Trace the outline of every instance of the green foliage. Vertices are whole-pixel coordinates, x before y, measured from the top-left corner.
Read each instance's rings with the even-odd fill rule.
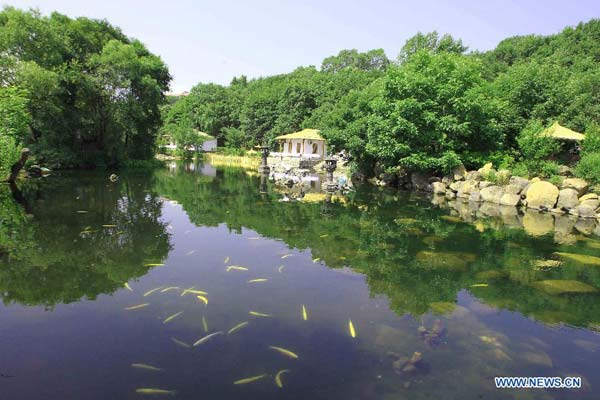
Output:
[[[487,85],[481,76],[481,64],[473,58],[444,52],[436,54],[426,51],[415,53],[402,67],[390,68],[386,75],[382,92],[372,103],[373,112],[368,121],[368,140],[365,150],[389,167],[398,165],[412,169],[446,171],[462,162],[461,153],[475,151],[483,153],[498,149],[502,145],[503,129],[498,117],[503,111],[503,104],[490,96]]]
[[[28,110],[31,115],[29,126],[31,133],[25,144],[30,147],[39,161],[59,166],[70,166],[84,164],[97,164],[116,165],[128,159],[147,159],[153,156],[155,138],[161,123],[159,108],[171,78],[166,67],[160,58],[150,53],[141,42],[127,37],[118,29],[103,21],[80,18],[74,20],[57,13],[44,17],[37,11],[23,11],[6,6],[0,13],[0,52],[3,56],[0,65],[0,80],[3,85],[26,89],[28,94]]]
[[[556,140],[549,136],[544,136],[539,134],[545,129],[540,120],[531,120],[518,136],[517,140],[519,147],[524,159],[530,161],[537,161],[546,159],[551,156],[555,155],[560,149],[560,143]]]
[[[23,143],[28,130],[28,125],[30,122],[30,116],[27,110],[27,103],[26,92],[14,87],[9,87],[0,89],[0,181],[6,178],[12,165],[18,160]]]
[[[577,166],[576,171],[577,176],[578,176],[595,183],[600,183],[600,152],[590,152],[583,155]]]
[[[360,54],[355,48],[351,50],[342,50],[335,56],[331,56],[324,59],[321,65],[321,70],[325,72],[330,72],[335,73],[347,68],[351,68],[366,71],[385,71],[390,63],[383,49],[374,49]]]
[[[468,47],[464,45],[460,39],[454,39],[450,34],[445,34],[440,37],[439,33],[437,31],[434,31],[424,34],[420,32],[408,39],[402,48],[397,58],[399,63],[405,63],[415,54],[423,50],[434,53],[440,53],[445,52],[458,54],[462,54],[467,51]]]

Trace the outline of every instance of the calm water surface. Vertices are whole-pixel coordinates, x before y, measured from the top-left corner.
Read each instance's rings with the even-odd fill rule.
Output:
[[[530,237],[521,229],[482,229],[447,218],[422,196],[365,188],[335,200],[294,203],[280,202],[281,195],[269,185],[267,194],[259,193],[259,178],[248,171],[200,166],[191,170],[180,165],[170,169],[123,174],[117,183],[109,183],[105,173],[67,173],[23,186],[23,202],[18,205],[4,187],[0,189],[0,315],[0,399],[141,399],[146,398],[227,399],[600,399],[600,266],[559,256],[555,252],[599,256],[600,239],[580,236],[574,245],[557,245],[551,236]],[[495,390],[493,376],[582,376],[584,387],[579,390]],[[136,392],[140,388],[164,389],[176,393],[150,395]],[[299,356],[295,359],[269,346],[284,348]],[[235,381],[263,375],[259,380],[235,385]],[[161,370],[138,369],[131,364],[148,364]],[[183,290],[206,291],[205,300]],[[221,331],[194,347],[200,338]],[[230,328],[248,322],[229,334]]]

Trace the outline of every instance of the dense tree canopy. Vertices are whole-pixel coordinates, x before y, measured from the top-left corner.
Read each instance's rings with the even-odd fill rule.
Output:
[[[461,40],[435,32],[415,34],[401,49],[396,62],[390,62],[381,48],[361,53],[353,48],[324,59],[320,69],[305,66],[287,74],[249,80],[245,77],[235,78],[229,86],[198,84],[189,95],[164,110],[165,120],[193,127],[218,137],[220,146],[249,148],[264,141],[271,142],[275,136],[307,127],[321,129],[333,150],[349,150],[356,167],[370,173],[378,163],[384,169],[407,168],[442,172],[461,162],[472,168],[490,160],[505,168],[526,160],[528,150],[520,148],[519,136],[532,137],[532,129],[542,129],[555,121],[583,133],[600,125],[600,20],[593,20],[550,36],[531,35],[505,39],[492,51],[469,53]],[[545,174],[533,166],[548,165],[545,159],[554,155],[536,152],[542,158],[526,165],[532,174]]]
[[[104,21],[82,18],[72,19],[57,13],[44,17],[37,11],[23,11],[6,6],[0,13],[0,87],[25,89],[27,94],[27,109],[30,116],[29,129],[31,133],[25,141],[39,161],[58,166],[74,166],[82,164],[102,164],[115,165],[130,159],[146,159],[153,156],[155,136],[161,123],[160,107],[171,78],[166,67],[160,58],[150,53],[141,42],[127,37],[117,28]]]

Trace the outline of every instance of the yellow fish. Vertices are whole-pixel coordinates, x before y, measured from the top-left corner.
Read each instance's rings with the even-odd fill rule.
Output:
[[[306,321],[308,318],[307,312],[305,307],[306,306],[302,305],[302,311],[303,319]]]
[[[163,369],[151,365],[140,363],[135,363],[131,364],[131,367],[135,368],[148,370],[153,371],[163,371]]]
[[[276,384],[279,388],[283,388],[283,384],[281,379],[281,375],[284,373],[289,373],[290,371],[291,370],[283,369],[285,370],[281,370],[276,374],[275,379]]]
[[[225,264],[227,264],[229,262],[230,258],[228,255],[226,258],[225,256],[224,263]]]
[[[246,239],[251,240],[258,240],[261,238],[259,237],[249,237]]]
[[[171,286],[173,287],[168,287],[161,290],[161,293],[167,292],[167,291],[180,289],[180,288],[176,286]]]
[[[207,331],[208,333],[208,325],[206,320],[204,316],[202,318],[202,322],[203,328],[206,334]]]
[[[250,311],[249,314],[254,316],[265,317],[271,317],[271,315],[258,312],[254,311]]]
[[[282,256],[281,255],[281,259],[285,259],[292,256],[292,254],[286,254]]]
[[[164,263],[146,263],[148,264],[144,264],[144,266],[149,267],[153,267],[164,266]]]
[[[285,266],[284,265],[280,265],[282,266],[279,266],[278,270],[281,274],[282,273]]]
[[[349,320],[349,325],[348,323],[349,329],[349,331],[352,338],[355,338],[356,336],[356,332],[353,324],[351,320]]]
[[[321,237],[319,238],[324,238],[330,236],[327,234],[323,234],[319,236]]]
[[[133,290],[129,284],[128,283],[127,281],[124,285],[125,287],[126,288],[131,291],[133,291]]]
[[[163,288],[163,286],[161,286],[150,290],[143,294],[145,295],[142,296],[146,297],[151,294]]]
[[[490,286],[486,283],[482,283],[480,284],[474,284],[470,286],[472,287],[486,287]]]
[[[88,213],[88,211],[83,210],[79,210],[75,212],[77,213],[84,214],[84,213]]]
[[[104,228],[112,228],[118,226],[116,225],[109,224],[105,224],[101,226]]]
[[[142,308],[147,306],[151,303],[145,303],[137,305],[136,305],[124,308],[124,310],[132,310]]]
[[[318,258],[315,258],[311,261],[314,263],[316,263],[320,261],[320,258],[316,257]]]
[[[136,389],[136,393],[140,394],[159,395],[175,395],[177,392],[173,390],[169,390],[153,388],[138,388],[140,389]]]
[[[192,345],[195,347],[207,341],[213,337],[217,335],[223,334],[223,332],[222,331],[218,331],[211,334],[205,336],[201,338]]]
[[[171,321],[183,313],[183,311],[180,311],[166,318],[163,322],[163,324],[165,324]]]
[[[248,322],[245,321],[238,324],[233,327],[228,331],[228,335],[233,333],[238,330],[243,328],[244,327],[248,325]]]
[[[192,255],[198,251],[196,250],[192,250],[186,253],[187,257],[188,256]]]
[[[269,348],[275,350],[288,357],[296,359],[300,357],[299,356],[291,351],[280,347],[273,346],[269,346]]]
[[[199,295],[197,297],[200,301],[204,302],[205,306],[209,305],[208,304],[208,300],[205,296]]]
[[[248,283],[252,283],[265,282],[269,280],[264,278],[259,278],[257,279],[253,279],[248,281]]]
[[[199,295],[207,295],[207,292],[198,290],[189,290],[188,293],[191,293]]]
[[[260,375],[247,378],[245,378],[235,381],[234,384],[237,385],[245,384],[249,383],[262,379],[267,376],[267,374],[264,374]]]
[[[180,296],[181,296],[181,297],[190,292],[190,290],[194,289],[194,286],[191,287],[183,290]]]
[[[229,272],[232,270],[248,271],[248,268],[240,266],[231,266],[227,267],[226,271]]]
[[[176,338],[172,337],[171,338],[171,339],[173,342],[181,347],[188,348],[192,347],[187,343]]]

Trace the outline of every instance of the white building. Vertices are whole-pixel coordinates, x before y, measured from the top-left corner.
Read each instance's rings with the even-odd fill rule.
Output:
[[[297,132],[279,136],[275,138],[279,143],[279,152],[271,153],[271,156],[294,157],[316,160],[324,158],[326,155],[326,140],[320,135],[320,131],[315,129],[304,129],[304,130]]]
[[[200,150],[203,152],[211,152],[216,150],[217,146],[217,139],[214,137],[204,132],[196,131],[198,135],[204,139],[202,144],[201,149],[196,149],[195,146],[190,146],[189,151],[195,151]],[[179,147],[177,145],[171,137],[169,137],[169,143],[163,146],[166,149],[171,150],[175,150]]]

